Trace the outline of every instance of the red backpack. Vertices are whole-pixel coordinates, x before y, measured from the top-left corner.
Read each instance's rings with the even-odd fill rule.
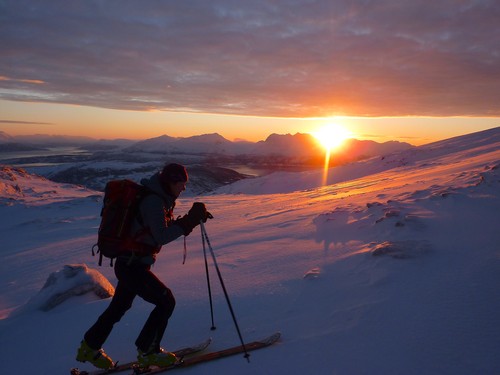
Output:
[[[137,218],[142,225],[142,221],[139,211],[139,204],[146,195],[153,193],[152,191],[144,186],[127,179],[110,181],[106,184],[103,201],[103,206],[101,212],[101,222],[99,227],[97,243],[92,248],[92,254],[100,253],[99,265],[102,265],[102,257],[111,258],[110,265],[113,266],[113,259],[121,255],[132,255],[130,254],[143,255],[152,254],[159,251],[159,247],[145,244],[137,241],[138,237],[149,231],[149,228],[145,227],[133,236],[131,232],[133,220]],[[97,251],[93,250],[97,247]]]

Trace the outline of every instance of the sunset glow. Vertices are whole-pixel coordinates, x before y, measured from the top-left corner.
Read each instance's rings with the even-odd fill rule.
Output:
[[[324,126],[318,130],[312,133],[315,137],[327,151],[334,149],[342,145],[344,141],[353,136],[352,133],[342,126],[335,124],[329,124]]]
[[[312,132],[312,134],[325,149],[325,153],[324,168],[322,180],[322,185],[327,185],[328,178],[328,174],[330,163],[331,152],[336,149],[342,146],[344,142],[348,139],[353,137],[352,133],[344,127],[335,123],[330,123],[325,125],[316,131]]]

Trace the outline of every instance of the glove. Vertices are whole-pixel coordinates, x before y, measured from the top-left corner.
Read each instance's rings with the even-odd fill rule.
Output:
[[[200,202],[195,202],[192,206],[187,215],[189,220],[190,221],[194,224],[197,225],[201,222],[200,221],[206,222],[206,221],[208,217],[208,212],[204,203]]]
[[[208,212],[204,203],[200,202],[195,202],[187,214],[180,218],[174,223],[178,224],[183,230],[185,236],[189,235],[196,226],[200,224],[200,222],[206,222],[210,218],[214,217]]]

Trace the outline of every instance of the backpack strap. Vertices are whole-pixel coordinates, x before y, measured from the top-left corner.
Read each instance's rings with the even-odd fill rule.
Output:
[[[92,256],[95,256],[98,252],[99,254],[98,266],[102,266],[103,255],[102,252],[99,251],[98,243],[97,243],[93,245],[91,251],[92,249]],[[111,258],[110,263],[111,268],[113,265],[113,259]],[[98,250],[94,250],[95,247]]]

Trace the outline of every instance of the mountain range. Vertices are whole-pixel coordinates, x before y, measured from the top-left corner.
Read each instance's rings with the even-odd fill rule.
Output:
[[[157,171],[167,162],[174,162],[186,165],[190,175],[189,194],[195,195],[211,191],[219,187],[251,176],[262,175],[278,171],[297,171],[322,168],[325,160],[325,151],[311,134],[272,134],[262,141],[257,142],[241,141],[230,141],[216,133],[199,135],[188,137],[173,137],[166,135],[140,141],[122,139],[106,140],[98,140],[86,137],[52,136],[48,135],[12,136],[0,131],[0,164],[24,167],[31,173],[36,173],[57,182],[77,184],[101,191],[108,180],[126,178],[139,181]],[[396,141],[381,143],[363,140],[350,139],[346,141],[344,147],[331,155],[330,166],[340,165],[378,155],[386,155],[396,151],[408,150],[414,148],[410,144]]]
[[[198,135],[187,137],[175,137],[164,135],[140,141],[122,139],[106,140],[97,140],[92,138],[54,135],[34,135],[12,136],[0,130],[0,144],[2,151],[46,147],[69,146],[86,148],[90,149],[111,148],[126,152],[137,152],[170,154],[209,155],[228,156],[237,155],[274,156],[293,157],[303,159],[322,159],[325,151],[311,134],[306,133],[286,134],[271,134],[265,140],[256,142],[244,141],[230,141],[217,133]],[[411,144],[405,142],[391,141],[383,143],[367,140],[348,139],[343,148],[333,153],[337,156],[354,160],[363,157],[375,156],[411,148]]]

